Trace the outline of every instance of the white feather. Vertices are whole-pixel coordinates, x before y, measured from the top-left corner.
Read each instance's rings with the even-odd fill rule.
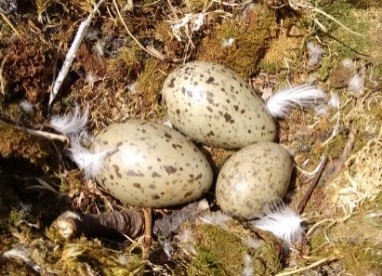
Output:
[[[235,38],[231,38],[233,37],[227,39],[223,39],[222,44],[222,46],[223,48],[230,47],[234,44],[235,40]]]
[[[57,131],[63,134],[68,135],[78,134],[84,130],[88,121],[89,110],[87,107],[82,115],[81,112],[78,106],[79,105],[76,105],[74,110],[72,113],[63,115],[62,116],[56,115],[52,117],[50,121],[50,125]]]
[[[252,257],[248,254],[244,254],[244,268],[241,275],[244,276],[250,276],[254,275],[253,271],[252,262]]]
[[[33,114],[34,110],[33,110],[34,108],[33,103],[32,105],[29,101],[25,100],[21,100],[23,101],[20,101],[19,105],[22,111],[27,112],[25,113]]]
[[[265,216],[257,220],[252,222],[253,226],[254,226],[262,230],[269,231],[275,236],[279,238],[289,247],[292,243],[301,241],[303,234],[303,229],[301,225],[303,219],[296,213],[288,207],[284,205],[281,205],[274,210],[266,212]]]
[[[318,104],[323,100],[327,99],[326,93],[317,87],[308,85],[301,85],[296,87],[284,89],[276,93],[269,98],[267,102],[267,107],[272,116],[275,117],[286,118],[290,111],[292,107],[298,106],[303,108],[307,108],[312,107]]]
[[[336,109],[340,109],[340,99],[337,93],[334,93],[330,98],[328,102],[328,104],[329,106],[334,108]]]
[[[21,245],[10,250],[6,251],[1,254],[1,258],[7,260],[13,260],[18,261],[28,266],[32,269],[39,274],[41,274],[42,270],[41,266],[36,263],[29,255],[28,249]]]
[[[325,52],[320,46],[320,45],[311,41],[307,43],[308,55],[309,55],[308,64],[311,65],[315,65],[321,61],[322,57]]]
[[[202,222],[202,223],[215,225],[219,226],[224,229],[228,228],[227,227],[226,223],[233,219],[232,218],[232,217],[223,213],[223,212],[218,211],[216,212],[212,212],[207,214],[200,217],[200,219]]]
[[[361,94],[364,87],[365,80],[363,72],[358,72],[360,73],[356,73],[352,78],[351,77],[348,83],[348,87],[349,91],[353,93],[355,95],[359,95]]]
[[[102,169],[104,159],[110,154],[114,152],[117,149],[108,149],[95,153],[92,152],[88,149],[82,146],[80,140],[80,136],[72,136],[69,151],[69,156],[73,162],[75,162],[79,168],[83,170],[86,178],[94,178],[98,172]]]

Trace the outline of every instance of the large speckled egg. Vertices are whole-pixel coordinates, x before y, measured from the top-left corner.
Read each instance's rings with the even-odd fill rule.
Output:
[[[216,195],[217,203],[222,210],[234,216],[248,219],[260,215],[263,211],[269,205],[282,199],[286,193],[290,181],[293,165],[287,150],[280,145],[272,142],[261,142],[241,149],[229,158],[223,166],[218,177],[216,187]]]
[[[93,149],[95,153],[107,150],[112,150],[110,154],[104,159],[102,168],[95,175],[96,181],[112,195],[123,202],[133,205],[158,208],[187,203],[203,195],[211,186],[213,175],[210,165],[205,157],[196,146],[180,133],[163,125],[151,122],[138,120],[130,120],[124,123],[110,125],[96,136],[93,143]]]
[[[273,141],[276,134],[276,128],[274,120],[267,110],[266,105],[260,97],[245,81],[242,77],[233,71],[221,65],[202,61],[194,61],[179,67],[169,74],[164,83],[162,91],[162,96],[167,109],[167,114],[169,119],[177,129],[191,138],[206,144],[227,149],[241,148],[260,141]]]

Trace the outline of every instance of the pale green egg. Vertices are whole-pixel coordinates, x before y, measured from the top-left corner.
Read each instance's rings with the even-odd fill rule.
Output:
[[[280,145],[272,142],[260,142],[244,148],[240,150],[230,157],[223,166],[218,177],[216,187],[216,195],[217,203],[223,211],[237,217],[248,219],[261,215],[265,208],[281,200],[286,194],[289,184],[293,167],[292,161],[286,149]]]
[[[246,82],[242,77],[230,69],[218,64],[200,61],[194,61],[179,67],[169,74],[164,83],[162,91],[162,97],[167,109],[167,117],[177,129],[194,140],[210,145],[228,149],[241,148],[260,141],[274,141],[276,133],[276,125],[263,100]]]

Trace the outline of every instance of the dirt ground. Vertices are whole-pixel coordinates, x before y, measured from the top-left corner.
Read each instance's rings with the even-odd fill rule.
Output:
[[[293,275],[382,275],[382,31],[382,2],[375,0],[266,0],[262,1],[176,0],[104,0],[95,12],[93,0],[70,1],[66,0],[0,0],[0,275]],[[154,231],[154,241],[149,247],[141,237],[132,241],[81,237],[65,240],[58,238],[49,226],[62,212],[69,210],[83,214],[96,214],[127,209],[140,210],[123,204],[106,193],[93,181],[85,179],[83,173],[67,156],[68,144],[65,137],[56,133],[49,124],[51,116],[71,112],[76,105],[82,110],[89,108],[88,131],[94,135],[110,124],[134,118],[162,122],[166,121],[166,111],[160,94],[166,75],[182,64],[193,60],[212,61],[226,66],[237,72],[265,99],[277,91],[290,85],[315,84],[328,94],[328,102],[311,110],[295,108],[287,118],[277,120],[277,141],[292,153],[295,167],[289,191],[284,200],[295,211],[304,202],[303,214],[305,234],[303,241],[286,250],[277,239],[267,232],[250,230],[248,222],[230,218],[227,223],[206,224],[201,222],[198,207],[182,210],[188,219],[176,221],[176,214],[183,206],[166,210],[153,210],[154,223],[170,216],[175,230],[159,235]],[[93,17],[57,94],[53,94],[55,81],[81,24],[89,15]],[[198,147],[207,154],[216,176],[227,158],[235,152],[196,143]],[[211,209],[207,215],[224,220],[216,205],[213,189],[204,197]],[[311,195],[304,199],[315,177],[318,181]],[[321,173],[317,168],[325,156],[327,160]]]

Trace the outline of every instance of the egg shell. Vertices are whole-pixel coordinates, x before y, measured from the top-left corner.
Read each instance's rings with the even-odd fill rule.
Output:
[[[167,115],[169,119],[178,130],[193,139],[209,145],[228,149],[241,148],[260,141],[274,141],[276,133],[276,126],[274,120],[267,110],[265,103],[259,96],[245,81],[242,77],[230,69],[218,64],[200,61],[194,61],[179,67],[169,74],[164,83],[162,91],[162,97],[167,109]]]
[[[159,208],[187,203],[199,197],[209,190],[213,179],[213,174],[210,165],[205,157],[195,145],[177,131],[163,125],[151,122],[138,120],[130,120],[124,123],[110,125],[96,136],[93,143],[93,152],[116,149],[103,160],[103,167],[95,176],[96,181],[112,195],[123,202],[132,205]]]
[[[229,158],[223,166],[218,176],[216,187],[216,195],[217,203],[223,211],[237,217],[248,219],[261,215],[265,207],[282,199],[286,193],[290,182],[293,165],[287,150],[278,144],[270,142],[261,142],[241,149]]]

